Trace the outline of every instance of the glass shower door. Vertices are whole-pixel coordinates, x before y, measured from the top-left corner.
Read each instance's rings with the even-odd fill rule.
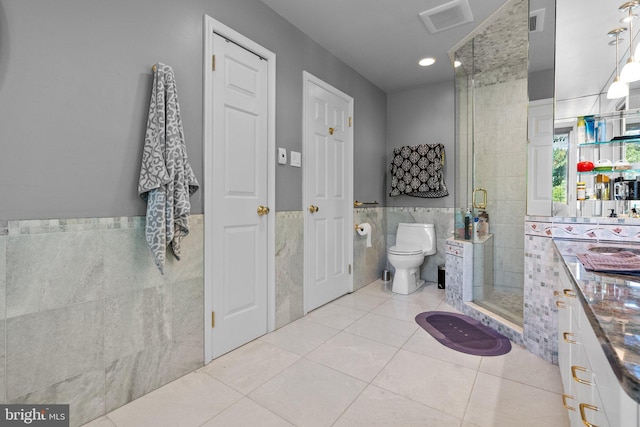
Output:
[[[457,150],[456,217],[466,211],[473,201],[473,190],[480,188],[487,190],[486,211],[489,217],[489,236],[474,243],[474,257],[473,302],[516,324],[522,325],[524,282],[524,221],[526,213],[527,127],[528,92],[528,0],[513,0],[495,15],[493,23],[455,52],[462,65],[456,70],[456,126]],[[474,217],[480,215],[480,209],[474,208],[471,213]],[[509,27],[509,38],[504,34]]]

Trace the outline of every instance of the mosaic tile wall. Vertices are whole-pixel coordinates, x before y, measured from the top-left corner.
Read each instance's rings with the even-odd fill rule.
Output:
[[[475,36],[473,42],[474,77],[476,87],[487,86],[504,83],[515,80],[527,79],[528,67],[528,34],[529,0],[512,0],[501,9],[492,19],[493,24],[489,25]]]
[[[473,244],[470,242],[457,240],[450,237],[446,242],[445,298],[447,303],[462,312],[463,303],[472,300],[472,292],[473,258]]]
[[[626,241],[640,243],[640,221],[636,219],[614,218],[573,218],[527,217],[525,224],[525,255],[526,259],[525,290],[525,342],[529,351],[547,360],[557,363],[557,310],[553,293],[553,288],[558,279],[560,264],[553,247],[555,242],[561,249],[565,246],[562,241],[583,241],[586,245],[602,242],[613,242],[618,243]]]
[[[494,314],[472,302],[472,289],[474,281],[473,265],[474,259],[474,243],[449,238],[447,242],[446,257],[446,283],[445,298],[448,304],[485,325],[502,334],[518,345],[524,345],[522,329],[508,321],[499,319]]]
[[[7,221],[0,222],[0,334],[0,401],[10,403],[72,403],[71,425],[76,426],[99,416],[203,365],[203,215],[191,217],[191,231],[183,243],[183,259],[179,261],[169,255],[164,276],[159,273],[148,251],[144,234],[144,218],[119,218]]]
[[[526,224],[525,247],[525,294],[524,319],[525,341],[529,351],[546,360],[557,364],[557,309],[553,292],[555,284],[558,279],[558,260],[553,247],[553,241],[549,236],[533,234],[529,232],[531,225],[535,228],[543,223],[531,224],[528,220]]]

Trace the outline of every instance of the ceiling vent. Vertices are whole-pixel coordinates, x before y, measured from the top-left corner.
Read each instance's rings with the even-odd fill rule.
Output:
[[[544,28],[544,23],[545,9],[538,9],[530,13],[529,20],[529,31],[533,33],[542,32]]]
[[[473,18],[471,10],[467,0],[455,0],[418,14],[431,34],[439,32],[461,25],[468,23],[473,22]]]

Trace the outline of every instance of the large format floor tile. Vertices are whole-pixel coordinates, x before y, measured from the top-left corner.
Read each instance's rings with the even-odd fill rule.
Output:
[[[396,347],[391,346],[352,334],[342,332],[326,342],[308,355],[307,358],[314,361],[367,382],[372,380],[398,351]]]
[[[298,426],[330,426],[366,387],[366,383],[306,359],[302,359],[292,366],[250,394],[251,399]]]
[[[341,330],[345,328],[368,313],[365,311],[356,309],[351,307],[347,307],[333,303],[329,303],[310,312],[307,316],[308,320],[333,328]]]
[[[196,371],[154,391],[108,414],[108,418],[118,427],[131,427],[154,426],[158,427],[199,426],[243,397],[237,392],[202,372]]]
[[[299,356],[268,343],[256,340],[218,358],[202,368],[201,370],[237,391],[247,394],[298,360]]]
[[[247,398],[244,398],[239,401],[203,425],[202,427],[246,427],[250,426],[271,427],[289,427],[293,425],[277,415]]]
[[[308,320],[306,317],[295,321],[275,331],[260,338],[261,341],[270,343],[290,352],[303,356],[307,354],[341,331],[337,329],[333,328]]]
[[[397,347],[401,347],[416,330],[419,326],[414,322],[409,322],[375,314],[369,313],[347,327],[344,331],[368,338],[390,345]]]
[[[546,426],[561,427],[569,425],[566,409],[562,406],[560,395],[521,383],[479,372],[469,402],[464,419],[482,427],[510,427],[514,426],[525,427],[533,427]]]
[[[444,302],[444,292],[431,283],[409,296],[396,295],[390,292],[390,284],[377,281],[314,311],[308,315],[223,356],[197,371],[164,386],[90,423],[88,427],[134,427],[179,426],[187,427],[306,426],[498,427],[525,426],[564,427],[570,425],[559,395],[561,389],[558,368],[514,345],[509,354],[493,357],[480,357],[457,352],[442,345],[414,322],[415,315],[426,310],[457,311]]]
[[[377,386],[459,418],[463,417],[467,402],[473,386],[477,371],[472,369],[417,354],[402,349],[398,353],[371,383]]]
[[[418,427],[434,426],[441,427],[457,427],[461,424],[459,419],[414,401],[369,384],[367,388],[340,418],[334,427],[350,427],[360,426],[364,427],[375,426],[389,426]]]

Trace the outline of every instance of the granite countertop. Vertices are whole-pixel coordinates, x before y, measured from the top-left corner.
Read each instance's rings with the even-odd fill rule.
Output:
[[[576,256],[596,247],[632,248],[640,253],[640,245],[621,243],[612,244],[577,241],[553,241],[569,274],[579,291],[578,298],[612,368],[622,387],[632,399],[640,404],[640,277],[612,274],[598,273],[586,270]]]

